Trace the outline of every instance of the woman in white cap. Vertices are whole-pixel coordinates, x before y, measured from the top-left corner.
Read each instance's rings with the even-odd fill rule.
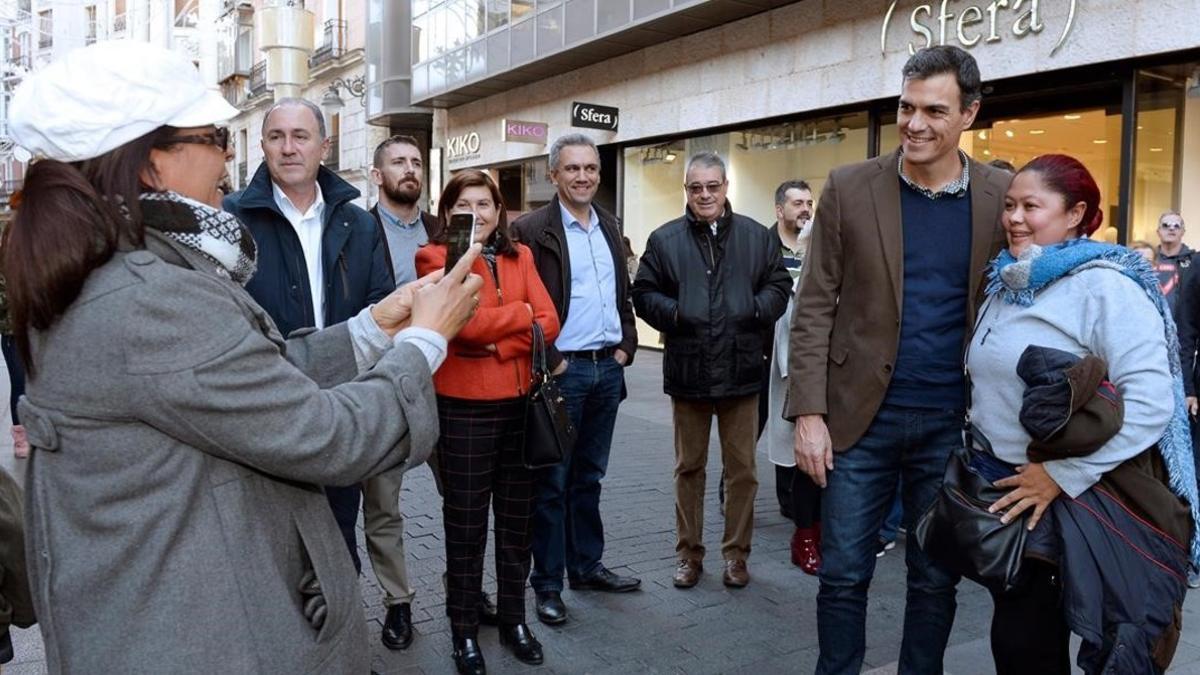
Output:
[[[16,92],[10,111],[11,134],[35,157],[2,252],[15,336],[30,376],[20,409],[33,451],[27,473],[26,521],[32,591],[51,673],[193,673],[216,669],[237,673],[367,673],[371,654],[354,569],[318,484],[350,484],[393,467],[424,461],[438,433],[431,373],[444,359],[447,342],[472,314],[481,279],[467,273],[476,250],[447,275],[415,281],[343,324],[287,341],[241,286],[255,270],[255,242],[235,218],[216,209],[228,151],[228,132],[213,125],[238,112],[205,86],[190,61],[164,49],[123,40],[79,49],[32,76]]]

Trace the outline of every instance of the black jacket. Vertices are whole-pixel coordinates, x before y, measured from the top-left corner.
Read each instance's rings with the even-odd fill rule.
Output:
[[[13,659],[13,651],[9,631],[10,625],[29,628],[35,621],[33,605],[26,565],[22,491],[14,479],[0,467],[0,665]]]
[[[564,325],[568,314],[571,294],[570,262],[565,230],[562,220],[559,200],[557,194],[548,204],[520,217],[512,223],[510,230],[515,239],[530,247],[540,276],[557,310],[560,325]],[[593,205],[613,257],[616,285],[616,301],[622,329],[622,339],[617,347],[629,356],[627,366],[632,364],[637,347],[637,328],[632,304],[621,231],[616,217],[597,206]],[[548,364],[551,369],[557,368],[563,357],[552,345],[547,352]]]
[[[360,195],[359,191],[327,168],[320,167],[317,179],[325,202],[321,257],[325,286],[324,324],[328,326],[347,320],[369,305],[385,297],[394,287],[390,259],[386,257],[381,229],[372,215],[350,202]],[[257,271],[245,288],[268,313],[285,336],[299,329],[315,326],[307,267],[299,238],[276,204],[266,163],[259,167],[246,190],[227,195],[223,203],[224,208],[238,217],[251,231],[258,248]]]
[[[390,247],[387,241],[387,237],[383,229],[382,217],[379,214],[379,206],[377,202],[368,212],[375,220],[379,228],[381,242],[384,252],[384,256],[388,263],[393,275],[393,286],[395,281],[395,270],[391,268],[391,256]],[[432,240],[439,230],[438,222],[436,216],[422,210],[420,213],[423,225],[428,239]]]
[[[1186,396],[1196,396],[1198,375],[1195,356],[1200,346],[1200,274],[1190,273],[1194,269],[1200,266],[1200,253],[1192,255],[1189,265],[1181,271],[1180,287],[1176,293],[1176,301],[1173,308],[1174,317],[1177,327],[1181,351],[1180,356]]]
[[[670,396],[693,399],[717,399],[758,393],[765,364],[763,357],[765,336],[785,310],[792,287],[792,279],[783,264],[778,238],[756,221],[732,212],[728,204],[714,238],[707,223],[697,221],[691,212],[656,229],[649,238],[633,286],[633,302],[639,316],[665,335],[666,347],[663,361],[664,391]]]

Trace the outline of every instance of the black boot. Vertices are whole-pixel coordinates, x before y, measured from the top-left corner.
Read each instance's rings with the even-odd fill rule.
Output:
[[[519,624],[504,624],[500,626],[499,635],[501,644],[509,648],[517,659],[527,664],[538,665],[543,663],[543,652],[541,644],[533,635],[525,623]]]
[[[413,642],[413,631],[410,604],[405,603],[388,608],[381,636],[381,643],[390,650],[404,650]]]
[[[457,671],[461,675],[486,675],[486,667],[483,655],[476,638],[465,638],[453,637],[453,657]]]

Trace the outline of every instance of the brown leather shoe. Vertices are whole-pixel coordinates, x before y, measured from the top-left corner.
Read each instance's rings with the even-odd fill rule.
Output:
[[[703,571],[702,561],[683,559],[679,561],[673,580],[674,586],[678,588],[692,588],[697,584]]]
[[[732,587],[736,588],[745,587],[749,582],[749,577],[746,560],[726,560],[723,577],[723,583],[728,587]]]

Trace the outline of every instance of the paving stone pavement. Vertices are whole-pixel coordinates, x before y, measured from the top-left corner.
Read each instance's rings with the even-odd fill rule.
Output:
[[[715,496],[720,459],[715,441],[710,448],[705,526],[709,565],[699,586],[681,591],[670,585],[674,568],[673,451],[669,400],[661,393],[661,357],[643,349],[628,374],[629,398],[622,404],[602,500],[607,546],[604,562],[617,573],[638,575],[643,581],[641,592],[619,595],[563,591],[571,621],[555,629],[536,622],[532,591],[527,594],[528,621],[545,648],[545,665],[534,668],[514,660],[498,643],[495,630],[484,626],[479,636],[491,673],[696,673],[812,673],[817,655],[815,608],[817,582],[790,564],[788,546],[793,527],[778,514],[772,466],[759,454],[754,543],[749,563],[752,580],[747,588],[732,591],[721,584],[719,547],[722,525]],[[408,651],[392,652],[378,641],[384,609],[360,533],[360,554],[366,566],[360,587],[370,630],[373,668],[381,674],[453,674],[449,629],[441,584],[445,556],[439,502],[429,469],[421,467],[406,478],[401,500],[405,512],[409,569],[417,595],[412,608],[417,636]],[[866,673],[896,673],[904,609],[904,544],[879,559],[868,614]],[[958,590],[959,608],[946,659],[946,671],[955,675],[983,675],[993,672],[987,638],[992,603],[984,590],[966,581]],[[1171,673],[1200,673],[1200,596],[1192,594],[1185,608],[1183,637]],[[3,667],[3,675],[32,675],[46,672],[37,629],[15,631],[16,661]],[[495,582],[490,543],[485,570],[485,589],[494,594]],[[15,468],[7,438],[0,442],[0,467]]]

